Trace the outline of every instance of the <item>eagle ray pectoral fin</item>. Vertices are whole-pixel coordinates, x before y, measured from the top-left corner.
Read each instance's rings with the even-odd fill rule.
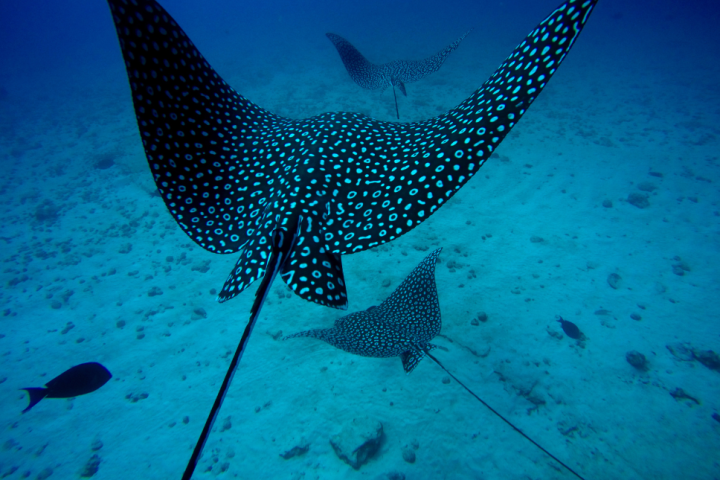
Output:
[[[326,33],[326,35],[334,45],[349,75],[353,81],[363,88],[368,89],[377,89],[383,87],[382,80],[382,74],[383,68],[370,62],[348,41],[339,35],[332,33]]]
[[[405,352],[400,355],[404,370],[405,370],[406,374],[410,374],[415,368],[418,364],[425,356],[425,352],[423,350],[413,349]]]
[[[297,295],[306,300],[322,305],[343,310],[347,309],[348,303],[345,283],[340,254],[332,253],[321,247],[314,248],[298,243],[281,273],[281,278]],[[304,242],[312,241],[307,235],[303,238]]]
[[[363,169],[360,162],[343,165],[347,172],[359,172],[348,183],[337,182],[337,194],[333,193],[334,205],[344,205],[345,211],[336,210],[333,221],[324,228],[328,234],[350,238],[332,249],[339,253],[355,253],[393,240],[407,233],[425,221],[459,191],[487,161],[552,77],[581,32],[597,0],[568,0],[549,15],[519,44],[494,73],[480,88],[457,107],[440,116],[421,122],[406,124],[391,124],[369,121],[357,129],[379,133],[366,148],[378,158]],[[398,175],[388,175],[382,171],[392,162],[403,163],[408,172]],[[387,196],[387,200],[371,203],[375,193]],[[361,191],[358,187],[358,180],[365,186]],[[359,208],[356,214],[352,207]]]
[[[226,280],[217,298],[218,302],[222,303],[235,297],[243,291],[256,280],[260,278],[265,274],[272,251],[272,238],[273,222],[265,221],[265,225],[259,228],[254,236],[252,241],[246,246],[236,264]]]
[[[270,167],[264,163],[251,166],[245,163],[240,156],[225,154],[258,140],[257,132],[263,132],[285,120],[262,109],[234,91],[210,65],[177,23],[160,4],[150,0],[108,0],[124,59],[139,131],[148,164],[162,199],[174,219],[194,242],[211,253],[238,253],[252,238],[246,232],[273,191],[272,182],[238,181],[239,178],[252,179],[269,175]],[[254,125],[253,134],[241,128],[246,124]],[[236,176],[241,169],[246,169],[245,175]]]

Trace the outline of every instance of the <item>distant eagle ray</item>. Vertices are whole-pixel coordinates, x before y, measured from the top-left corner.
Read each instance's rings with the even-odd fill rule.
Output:
[[[436,54],[423,60],[415,61],[394,61],[379,65],[371,63],[348,41],[339,35],[332,33],[326,34],[336,48],[345,67],[352,80],[363,88],[372,90],[377,89],[384,89],[392,85],[395,100],[396,114],[399,120],[399,111],[394,87],[396,86],[407,97],[405,83],[415,82],[439,70],[450,53],[455,50],[470,31],[469,29],[458,39]]]
[[[337,320],[332,328],[307,330],[287,336],[284,340],[299,337],[312,337],[323,341],[337,348],[353,354],[369,357],[400,357],[405,371],[408,375],[426,355],[436,363],[474,397],[498,417],[573,474],[583,480],[580,475],[523,432],[483,400],[449,371],[439,360],[429,352],[437,346],[429,343],[441,330],[441,315],[435,279],[435,266],[442,248],[438,248],[425,258],[390,296],[377,307],[371,307],[367,310],[352,313]]]
[[[488,159],[551,78],[580,34],[597,0],[568,0],[557,8],[529,34],[481,87],[452,111],[428,120],[409,124],[382,122],[357,113],[328,113],[302,120],[292,120],[270,113],[238,94],[218,75],[171,16],[155,0],[108,0],[125,62],[140,134],[155,183],[170,213],[191,239],[210,252],[225,254],[242,252],[217,299],[222,302],[231,299],[260,278],[250,317],[183,478],[191,476],[271,284],[277,275],[301,298],[335,308],[347,308],[347,296],[340,255],[358,252],[394,240],[422,223],[456,193]]]

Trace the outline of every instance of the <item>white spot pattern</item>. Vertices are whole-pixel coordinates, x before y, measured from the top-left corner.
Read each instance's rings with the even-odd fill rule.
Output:
[[[427,256],[385,301],[376,307],[372,307],[365,311],[354,312],[337,320],[332,328],[311,330],[289,335],[285,339],[297,337],[311,337],[319,339],[347,352],[368,357],[388,357],[401,356],[406,372],[410,373],[424,356],[425,351],[436,347],[429,343],[441,330],[441,316],[435,280],[435,266],[442,247]]]
[[[155,182],[168,208],[180,226],[197,243],[213,253],[233,253],[244,250],[219,295],[220,302],[232,298],[265,273],[271,249],[270,234],[278,227],[300,235],[280,275],[301,298],[342,309],[347,303],[340,256],[388,242],[411,230],[432,214],[474,175],[535,99],[569,51],[597,0],[569,0],[558,8],[530,33],[486,83],[458,107],[436,118],[414,124],[384,123],[356,113],[328,113],[303,120],[291,120],[274,115],[245,99],[222,80],[166,11],[155,0],[109,0],[127,69],[140,133]]]

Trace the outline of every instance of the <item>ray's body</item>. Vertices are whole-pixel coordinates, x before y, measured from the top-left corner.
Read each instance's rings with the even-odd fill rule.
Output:
[[[371,63],[348,41],[339,35],[332,33],[326,34],[335,47],[351,79],[362,88],[373,90],[378,89],[385,89],[391,86],[396,87],[407,97],[405,83],[418,81],[439,70],[451,52],[455,50],[471,31],[467,31],[458,39],[436,54],[421,60],[398,60],[378,65]],[[399,120],[399,113],[397,103],[397,98],[395,98],[396,112]]]
[[[352,80],[363,88],[372,90],[377,89],[385,89],[391,86],[397,86],[405,96],[406,94],[405,83],[418,81],[439,70],[451,52],[455,50],[470,32],[468,31],[455,41],[436,54],[421,60],[398,60],[378,65],[371,63],[347,40],[339,35],[332,33],[326,34],[337,50],[344,65]]]

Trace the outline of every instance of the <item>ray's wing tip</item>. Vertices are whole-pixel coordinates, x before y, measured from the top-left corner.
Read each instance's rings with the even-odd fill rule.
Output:
[[[229,291],[224,289],[219,292],[215,298],[216,303],[224,303],[232,299],[236,296],[237,296],[240,291],[237,290],[233,291]]]

